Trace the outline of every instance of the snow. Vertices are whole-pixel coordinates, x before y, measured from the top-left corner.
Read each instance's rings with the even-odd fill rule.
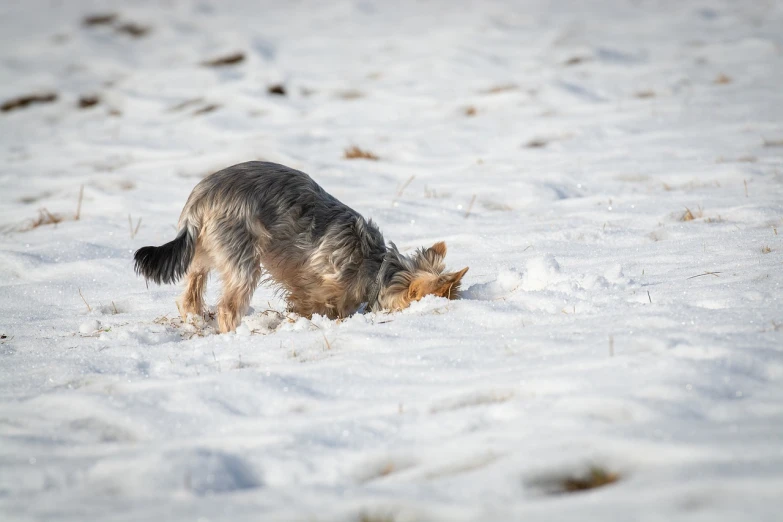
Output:
[[[778,2],[685,1],[543,2],[226,2],[199,1],[98,3],[34,0],[0,4],[0,103],[25,94],[57,92],[57,101],[0,113],[0,411],[0,517],[4,520],[395,520],[777,520],[783,504],[783,99],[783,5]],[[200,177],[231,164],[261,158],[304,170],[338,198],[377,222],[387,238],[406,251],[445,239],[449,268],[469,267],[464,301],[427,297],[401,313],[356,315],[340,322],[289,315],[271,287],[259,288],[237,333],[216,336],[214,322],[177,316],[178,286],[148,287],[132,272],[133,251],[170,240],[183,202]],[[563,480],[586,474],[594,466],[618,477],[616,483],[578,493],[560,493]],[[379,161],[343,159],[343,150],[353,144],[377,154]],[[200,63],[241,51],[244,62],[216,69]],[[116,11],[114,24],[85,27],[84,16]],[[116,29],[129,21],[151,29],[138,39]],[[62,221],[33,227],[41,208]],[[82,95],[99,95],[97,106],[77,108]],[[211,280],[207,301],[215,305],[220,282]],[[268,94],[268,86],[283,83],[286,95]]]

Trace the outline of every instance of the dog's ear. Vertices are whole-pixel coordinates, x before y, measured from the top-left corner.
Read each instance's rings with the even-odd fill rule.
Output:
[[[456,272],[449,275],[452,277],[452,282],[455,283],[459,282],[469,269],[469,267],[466,267],[458,272]]]
[[[446,274],[440,278],[441,283],[437,290],[433,293],[441,297],[453,298],[458,294],[455,290],[459,288],[459,283],[464,275],[470,268],[466,267],[460,271]]]
[[[442,258],[446,256],[447,248],[445,242],[441,241],[436,243],[428,249],[438,256]]]

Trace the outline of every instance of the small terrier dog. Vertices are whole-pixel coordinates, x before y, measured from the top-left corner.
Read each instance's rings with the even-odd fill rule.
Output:
[[[369,311],[397,311],[430,294],[453,299],[459,298],[460,282],[468,268],[455,272],[445,272],[446,244],[442,242],[418,250],[411,256],[402,255],[392,242],[387,246],[377,226],[329,194],[307,174],[279,164],[253,161],[229,167],[206,177],[192,190],[179,219],[179,233],[173,241],[158,247],[149,246],[139,249],[134,256],[136,273],[156,283],[174,283],[186,275],[187,285],[180,301],[180,312],[185,319],[189,313],[203,314],[207,275],[213,267],[220,273],[223,286],[217,316],[220,333],[234,331],[247,311],[254,290],[262,279],[276,284],[285,294],[290,311],[309,317],[318,313],[333,319],[347,317],[364,307]]]

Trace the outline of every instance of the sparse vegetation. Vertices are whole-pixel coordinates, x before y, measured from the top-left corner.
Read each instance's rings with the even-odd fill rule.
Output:
[[[703,209],[699,206],[695,212],[687,207],[686,206],[685,211],[680,219],[682,221],[686,222],[694,220],[698,218],[703,218]]]
[[[377,155],[367,150],[362,149],[355,145],[345,149],[344,154],[344,159],[365,159],[369,160],[376,161],[380,159]]]
[[[764,245],[761,250],[762,254],[767,254],[772,252],[772,249],[768,245]]]
[[[62,222],[64,218],[61,215],[52,213],[45,208],[42,208],[38,210],[39,214],[37,218],[30,221],[27,227],[22,230],[27,231],[32,230],[44,225],[49,225],[51,224],[56,225],[61,222]]]

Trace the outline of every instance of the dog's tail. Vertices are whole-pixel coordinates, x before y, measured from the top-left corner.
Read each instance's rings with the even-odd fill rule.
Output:
[[[141,248],[135,252],[134,256],[136,273],[158,284],[177,282],[186,272],[194,256],[198,232],[198,228],[186,221],[180,229],[178,235],[174,240],[159,247],[149,246]]]

